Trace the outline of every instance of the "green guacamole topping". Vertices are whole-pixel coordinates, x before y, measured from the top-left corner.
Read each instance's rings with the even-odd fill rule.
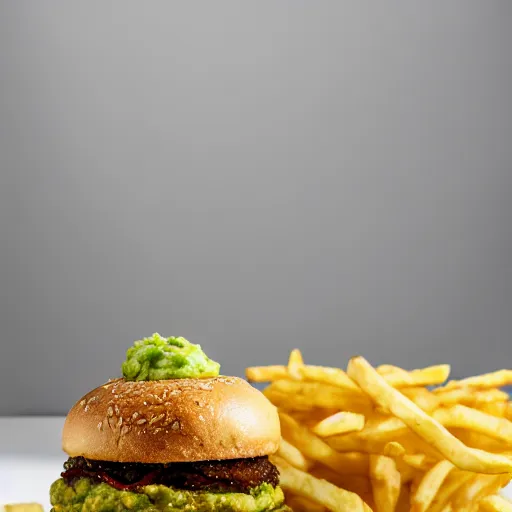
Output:
[[[220,364],[212,360],[205,354],[200,345],[191,343],[183,337],[163,337],[156,333],[150,337],[135,341],[133,346],[126,351],[126,359],[122,365],[122,372],[125,379],[133,381],[174,379],[187,378],[199,378],[214,377],[219,376]]]
[[[284,503],[284,496],[282,490],[278,487],[274,488],[269,484],[265,483],[256,488],[252,489],[250,494],[236,493],[216,493],[180,490],[160,485],[149,485],[141,488],[139,493],[117,490],[105,483],[95,483],[87,478],[80,478],[71,487],[62,479],[55,481],[50,488],[50,499],[52,506],[52,512],[180,512],[188,511],[203,512],[263,512],[267,511],[282,512],[291,510]]]

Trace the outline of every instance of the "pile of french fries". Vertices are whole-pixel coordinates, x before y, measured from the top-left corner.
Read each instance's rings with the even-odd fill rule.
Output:
[[[296,512],[346,511],[405,512],[512,511],[512,504],[499,495],[512,478],[512,404],[507,393],[499,388],[512,384],[512,370],[506,370],[446,383],[451,367],[442,365],[409,371],[388,364],[374,368],[361,356],[350,359],[346,372],[339,368],[305,365],[299,349],[291,352],[287,366],[248,367],[245,374],[250,382],[270,382],[263,392],[278,409],[282,431],[282,440],[279,450],[271,459],[278,468],[287,503]]]

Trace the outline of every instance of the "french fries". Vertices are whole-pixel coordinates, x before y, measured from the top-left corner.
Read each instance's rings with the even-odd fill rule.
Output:
[[[344,390],[351,391],[359,395],[364,396],[364,393],[360,389],[348,376],[344,371],[338,368],[305,365],[300,368],[300,374],[305,381],[323,383],[344,389]]]
[[[247,368],[246,375],[250,381],[269,383],[263,394],[278,408],[283,438],[278,452],[270,458],[279,469],[287,504],[296,512],[346,511],[383,512],[512,512],[512,505],[497,494],[512,478],[512,404],[507,393],[498,387],[512,383],[512,370],[507,370],[456,381],[431,389],[449,379],[449,365],[437,365],[410,371],[391,365],[382,365],[375,369],[362,357],[351,358],[347,369],[309,365],[305,363],[299,350],[294,348],[286,365]]]
[[[394,512],[399,498],[401,486],[401,473],[397,470],[395,461],[387,456],[379,455],[372,455],[370,458],[370,478],[372,482],[373,492],[373,500],[375,504],[375,508],[377,512]]]
[[[419,407],[426,412],[434,411],[440,404],[440,398],[435,395],[430,391],[422,387],[413,387],[411,388],[405,388],[401,389],[401,392],[412,401]]]
[[[309,469],[310,464],[308,460],[299,449],[282,438],[280,444],[277,455],[294,467],[306,471]]]
[[[439,462],[433,467],[425,473],[414,493],[411,497],[411,512],[423,512],[427,511],[439,489],[450,472],[454,467],[452,463],[446,460],[444,460]]]
[[[275,365],[271,366],[252,367],[246,369],[246,376],[249,381],[254,382],[268,382],[276,380],[289,378],[287,367]]]
[[[343,474],[367,474],[368,462],[368,458],[360,454],[353,456],[337,452],[321,439],[316,436],[306,427],[300,424],[290,416],[281,412],[279,414],[283,437],[296,446],[309,458],[322,463],[328,467]],[[359,460],[359,465],[354,462],[357,457]]]
[[[464,487],[467,482],[475,477],[474,473],[462,472],[454,469],[452,472],[439,489],[436,495],[432,501],[428,512],[441,512],[446,508],[457,495],[457,492]]]
[[[357,405],[357,411],[366,411],[371,409],[371,400],[365,395],[354,396],[337,387],[315,382],[301,382],[293,380],[281,379],[272,383],[269,387],[273,391],[287,395],[293,394],[299,403],[306,404],[311,407],[334,408],[345,408],[349,406],[353,408]]]
[[[510,408],[510,403],[506,402],[477,402],[474,407],[477,409],[497,417],[502,417],[512,421],[512,416]]]
[[[486,489],[490,489],[491,491],[496,490],[500,477],[495,475],[476,475],[462,486],[452,501],[453,507],[457,510],[465,507],[466,504],[471,504],[477,502],[477,497],[481,495]],[[493,495],[493,492],[488,493]]]
[[[43,506],[38,503],[16,503],[14,504],[6,504],[4,507],[6,512],[44,512]]]
[[[348,511],[363,512],[367,509],[362,499],[356,494],[338,487],[325,480],[318,479],[289,465],[283,459],[275,458],[274,462],[278,468],[280,473],[280,484],[285,491],[288,490],[295,494],[306,498],[328,508],[335,512],[344,512]]]
[[[443,408],[438,410],[433,413],[433,417],[443,425],[447,427],[453,427],[464,428],[481,433],[505,442],[509,445],[512,445],[512,422],[504,418],[498,418],[481,411],[461,405],[457,405],[447,409]]]
[[[495,453],[504,453],[504,446],[503,442],[496,439],[475,431],[473,431],[467,428],[455,428],[451,427],[450,431],[465,444],[468,446],[482,450]]]
[[[504,369],[492,373],[466,378],[467,379],[449,381],[445,386],[436,390],[437,393],[441,393],[453,389],[466,387],[471,388],[486,389],[503,387],[508,385],[512,385],[512,370]]]
[[[358,494],[362,497],[366,496],[369,497],[372,493],[371,481],[367,475],[362,476],[358,475],[346,475],[338,473],[322,465],[318,464],[311,469],[310,473],[317,478],[324,479],[329,481],[337,486]]]
[[[376,368],[376,370],[379,374],[383,375],[396,374],[400,374],[404,375],[408,373],[407,371],[397,366],[388,364],[382,364]]]
[[[387,383],[363,357],[355,357],[350,360],[348,368],[348,375],[361,386],[374,401],[382,407],[389,409],[391,413],[403,421],[413,431],[428,443],[435,447],[440,453],[460,469],[477,472],[497,474],[512,472],[512,458],[467,447],[436,420],[423,411],[406,397]]]
[[[331,415],[317,423],[311,430],[320,437],[327,437],[338,434],[344,434],[357,431],[361,431],[363,428],[365,423],[365,419],[364,415],[348,412],[338,412],[338,413]]]
[[[302,355],[298,349],[295,349],[291,351],[289,358],[287,370],[288,370],[288,373],[292,379],[299,380],[301,379],[301,375],[300,370],[304,365]]]
[[[480,509],[486,512],[512,512],[512,503],[504,499],[498,495],[491,495],[481,500],[480,505]]]
[[[384,373],[383,377],[389,385],[399,388],[403,387],[422,386],[440,384],[446,381],[450,372],[450,365],[437,365],[421,369],[417,369],[409,372],[399,371],[401,372],[392,371]]]
[[[383,452],[384,455],[390,457],[397,458],[403,456],[406,452],[406,450],[403,445],[395,441],[390,441],[384,445]]]
[[[481,390],[477,390],[470,388],[456,388],[438,394],[432,393],[437,399],[439,405],[448,406],[457,404],[468,405],[466,406],[480,405],[492,403],[506,403],[510,396],[505,392],[498,389]]]

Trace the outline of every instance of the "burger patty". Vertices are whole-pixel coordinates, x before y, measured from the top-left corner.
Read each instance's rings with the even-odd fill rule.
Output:
[[[104,482],[117,489],[134,491],[143,486],[153,484],[158,484],[186,490],[217,492],[234,492],[249,493],[250,489],[269,482],[274,487],[278,485],[279,473],[276,467],[265,457],[261,457],[226,460],[159,464],[127,463],[93,460],[82,457],[72,457],[67,460],[64,465],[65,470],[61,475],[68,484],[81,477],[86,477],[98,482]]]

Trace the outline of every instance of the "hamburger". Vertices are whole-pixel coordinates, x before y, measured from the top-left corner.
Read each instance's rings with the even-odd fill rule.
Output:
[[[129,350],[123,368],[124,377],[111,380],[89,392],[73,406],[66,417],[62,437],[62,447],[69,457],[60,478],[51,485],[50,496],[53,512],[160,512],[205,511],[242,512],[289,511],[279,484],[279,472],[267,457],[278,449],[281,434],[277,411],[262,393],[240,378],[212,375],[211,362],[198,347],[181,338],[163,338],[156,334],[138,342]],[[147,380],[152,374],[165,377],[182,377]]]

